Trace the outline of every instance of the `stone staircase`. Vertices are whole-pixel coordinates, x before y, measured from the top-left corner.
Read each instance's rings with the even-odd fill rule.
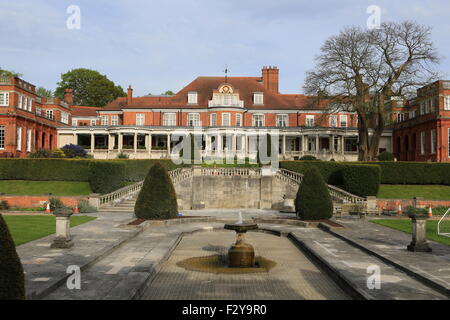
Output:
[[[100,212],[127,212],[134,213],[134,208],[136,201],[137,197],[137,193],[136,195],[131,197],[131,198],[124,200],[116,205],[114,206],[112,205],[102,206],[97,210]]]

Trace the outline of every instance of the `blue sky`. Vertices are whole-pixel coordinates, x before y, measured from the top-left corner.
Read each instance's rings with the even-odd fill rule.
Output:
[[[54,89],[61,74],[78,66],[97,70],[125,88],[131,83],[135,95],[158,94],[170,89],[176,92],[196,77],[221,75],[226,63],[229,67],[231,76],[260,76],[262,65],[277,65],[280,69],[280,91],[284,93],[299,93],[307,70],[313,68],[315,56],[326,39],[348,25],[365,25],[368,17],[366,10],[369,5],[381,6],[381,21],[398,21],[410,19],[433,27],[433,40],[443,59],[439,70],[450,79],[450,65],[447,57],[450,49],[450,2],[446,0],[377,1],[357,0],[225,0],[166,0],[162,1],[128,0],[0,0],[0,67],[22,73],[24,79],[38,86]],[[81,10],[81,30],[70,30],[66,28],[67,8],[71,5],[78,5]]]

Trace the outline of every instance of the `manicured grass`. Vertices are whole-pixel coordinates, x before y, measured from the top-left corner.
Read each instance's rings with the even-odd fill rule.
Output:
[[[4,218],[9,228],[16,246],[20,245],[24,243],[38,239],[49,235],[55,233],[55,216],[32,216],[28,215],[18,216],[3,215]],[[73,227],[96,219],[95,217],[85,216],[71,216],[71,227]]]
[[[63,181],[38,181],[16,180],[0,180],[0,192],[12,195],[42,195],[51,193],[56,196],[80,196],[92,194],[89,182]]]
[[[410,219],[377,219],[375,220],[371,220],[370,222],[378,224],[385,226],[407,233],[412,233],[412,227]],[[437,228],[438,220],[428,220],[426,227],[427,239],[435,241],[443,244],[450,245],[450,237],[441,236],[437,235]],[[441,232],[450,232],[450,221],[446,221],[441,224]]]
[[[377,196],[378,198],[393,199],[411,199],[415,197],[422,197],[427,200],[450,200],[450,186],[440,185],[386,185],[381,185]]]

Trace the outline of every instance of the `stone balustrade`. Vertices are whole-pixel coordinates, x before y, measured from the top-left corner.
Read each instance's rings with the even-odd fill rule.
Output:
[[[261,170],[258,168],[201,168],[201,175],[204,176],[258,176],[261,174]]]

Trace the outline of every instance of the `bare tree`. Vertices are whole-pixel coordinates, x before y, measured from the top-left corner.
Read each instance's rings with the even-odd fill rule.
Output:
[[[371,161],[376,159],[381,136],[388,122],[391,108],[391,97],[396,96],[404,98],[409,97],[415,89],[437,79],[438,75],[432,67],[439,62],[439,58],[431,40],[431,28],[412,22],[406,21],[401,23],[383,23],[380,29],[372,30],[366,30],[359,27],[349,27],[345,29],[338,35],[330,37],[321,48],[321,54],[317,57],[315,70],[307,73],[304,87],[306,94],[317,95],[318,99],[327,99],[327,108],[329,112],[346,111],[356,112],[358,119],[358,137],[359,160]]]

